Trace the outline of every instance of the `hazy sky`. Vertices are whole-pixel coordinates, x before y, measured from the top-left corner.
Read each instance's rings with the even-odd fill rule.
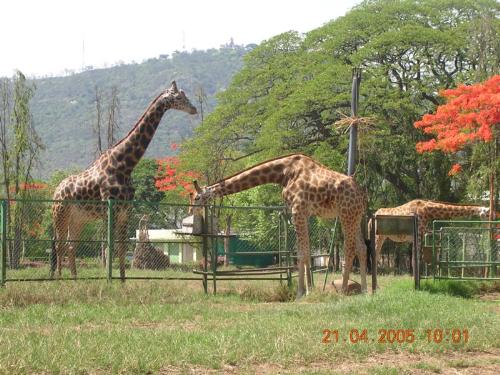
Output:
[[[306,32],[342,15],[362,0],[163,0],[1,0],[0,5],[0,76],[11,76],[16,68],[28,75],[62,74],[65,69],[81,70],[83,64],[100,67],[121,61],[128,62],[133,60],[140,62],[145,59],[179,50],[216,48],[233,38],[236,44],[258,43],[275,35],[290,30]]]

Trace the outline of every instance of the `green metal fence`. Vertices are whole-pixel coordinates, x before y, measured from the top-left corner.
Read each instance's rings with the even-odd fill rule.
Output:
[[[0,210],[1,249],[0,254],[0,285],[15,281],[37,281],[57,279],[67,280],[78,279],[120,279],[120,252],[124,256],[124,279],[174,279],[202,281],[207,292],[211,280],[215,293],[217,281],[238,279],[262,280],[271,279],[290,283],[296,260],[295,232],[284,207],[205,207],[204,232],[193,234],[193,218],[188,205],[151,202],[94,201],[2,200]],[[325,262],[331,240],[331,224],[312,218],[310,225],[310,232],[313,261],[320,268]],[[62,219],[55,224],[59,231],[56,237],[52,213],[54,205],[59,207]],[[55,248],[64,250],[60,276],[54,252]],[[71,271],[71,253],[75,256],[76,276]],[[325,257],[321,263],[316,260]]]
[[[434,221],[432,235],[432,259],[429,260],[433,277],[439,279],[480,280],[499,280],[498,268],[500,264],[500,221]]]

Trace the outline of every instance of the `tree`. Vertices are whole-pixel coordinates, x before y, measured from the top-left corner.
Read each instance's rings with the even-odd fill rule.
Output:
[[[416,148],[418,152],[423,153],[439,150],[445,153],[456,153],[470,145],[480,142],[488,143],[489,159],[488,165],[490,180],[490,214],[495,215],[493,200],[496,195],[494,187],[500,164],[497,159],[498,145],[500,137],[500,75],[496,75],[484,82],[472,85],[460,85],[455,89],[441,90],[441,96],[446,99],[446,103],[438,107],[434,114],[427,114],[419,121],[414,124],[417,129],[422,129],[425,134],[435,136],[429,140],[417,143]],[[449,175],[455,175],[461,171],[461,165],[455,164],[450,171]]]
[[[142,158],[132,172],[132,181],[135,192],[134,198],[139,201],[160,202],[164,197],[164,193],[155,187],[156,175],[158,167],[157,165],[157,161],[153,159]]]
[[[35,86],[29,83],[24,75],[19,70],[11,80],[3,80],[0,86],[1,93],[0,126],[0,156],[2,160],[3,186],[6,199],[17,198],[27,198],[34,189],[25,188],[32,183],[32,171],[38,160],[40,152],[44,147],[33,125],[30,107],[30,101],[34,93]],[[21,254],[21,240],[25,220],[28,213],[26,205],[21,200],[11,204],[7,213],[8,222],[13,224],[9,230],[13,232],[14,241],[8,255],[11,268],[18,268]]]
[[[352,67],[359,67],[363,70],[359,115],[375,117],[376,129],[363,140],[356,176],[368,190],[371,207],[396,205],[417,197],[454,201],[461,199],[451,187],[448,171],[452,163],[449,155],[440,153],[421,155],[411,145],[425,138],[412,124],[443,101],[436,93],[441,87],[450,88],[461,82],[473,82],[481,66],[493,63],[495,52],[499,50],[495,32],[500,29],[500,6],[496,1],[440,0],[405,1],[376,0],[363,2],[345,15],[303,35],[292,31],[278,35],[262,43],[245,56],[243,68],[236,74],[230,84],[218,97],[218,104],[212,113],[205,117],[203,125],[196,129],[193,138],[185,143],[181,153],[182,167],[201,171],[206,182],[211,183],[223,176],[270,158],[293,152],[306,153],[334,170],[344,171],[348,140],[343,131],[331,126],[349,112]],[[489,34],[485,38],[475,32],[474,25],[486,18],[490,21]],[[485,58],[479,62],[473,42],[480,37]]]
[[[108,102],[106,131],[107,149],[113,146],[116,140],[116,131],[120,128],[119,123],[120,102],[118,95],[118,90],[116,86],[112,86]],[[103,109],[103,102],[101,89],[96,84],[95,89],[95,98],[94,96],[96,114],[96,118],[93,129],[94,136],[96,137],[96,152],[97,156],[100,156],[104,150],[102,143],[102,132],[104,131],[103,116],[104,116]]]
[[[94,101],[95,99],[96,118],[95,123],[93,128],[93,132],[96,138],[96,155],[97,157],[101,155],[103,151],[101,134],[102,130],[102,108],[101,110],[102,104],[102,93],[98,86],[95,86],[95,96]]]
[[[107,147],[109,148],[113,146],[116,140],[115,133],[120,128],[119,123],[120,107],[120,103],[118,95],[118,90],[116,86],[113,86],[111,89],[108,110],[107,138]]]

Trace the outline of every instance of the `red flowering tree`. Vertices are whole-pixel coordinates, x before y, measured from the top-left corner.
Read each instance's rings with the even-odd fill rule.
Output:
[[[178,157],[174,156],[170,156],[157,160],[158,167],[156,180],[155,183],[156,188],[160,191],[167,192],[172,191],[183,197],[187,196],[194,191],[192,180],[199,179],[200,175],[196,172],[192,171],[184,171],[179,168],[180,161]]]
[[[417,143],[417,152],[424,152],[438,150],[445,152],[455,152],[472,142],[479,141],[490,142],[494,139],[495,127],[500,124],[500,74],[491,78],[486,82],[468,86],[462,85],[455,89],[444,90],[440,94],[447,99],[447,103],[438,107],[436,113],[424,115],[422,119],[414,124],[416,128],[420,128],[427,134],[436,135],[435,139]]]
[[[461,85],[455,89],[444,90],[440,93],[446,100],[446,104],[439,106],[434,114],[427,114],[413,125],[417,128],[422,129],[424,133],[434,135],[435,138],[422,142],[417,143],[416,148],[419,153],[431,152],[437,150],[449,153],[454,153],[462,149],[467,145],[479,142],[491,143],[490,152],[490,204],[491,212],[494,213],[493,205],[496,156],[496,144],[498,140],[500,117],[500,75],[496,75],[484,82],[468,86]],[[448,175],[454,175],[460,172],[462,167],[458,164],[454,164]]]

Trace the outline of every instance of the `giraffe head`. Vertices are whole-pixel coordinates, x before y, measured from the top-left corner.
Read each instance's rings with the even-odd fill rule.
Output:
[[[478,207],[478,215],[481,220],[488,220],[490,211],[488,207]]]
[[[191,203],[195,206],[199,206],[206,205],[210,199],[214,197],[213,191],[209,188],[206,187],[202,189],[196,180],[194,180],[193,183],[196,193],[193,193],[191,197]]]
[[[189,193],[189,215],[203,215],[203,206],[207,204],[209,198],[204,196],[202,187],[201,189],[199,184],[198,186],[198,181],[194,180],[193,185],[195,190]]]
[[[180,110],[185,112],[189,114],[197,114],[197,109],[192,104],[185,94],[183,90],[178,90],[175,80],[174,82],[173,80],[171,86],[162,93],[161,98],[168,107],[169,108]]]

